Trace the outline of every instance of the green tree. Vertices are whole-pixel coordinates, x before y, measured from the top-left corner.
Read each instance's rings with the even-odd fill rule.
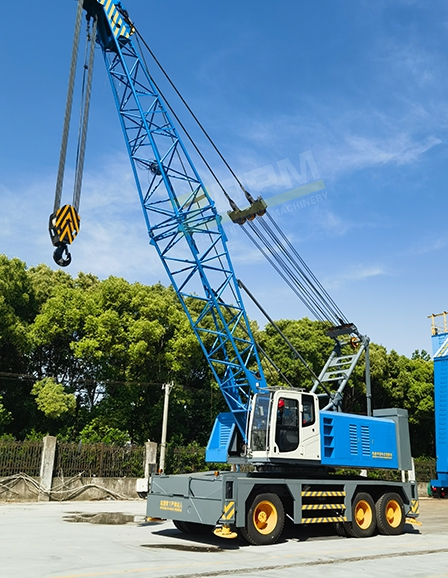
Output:
[[[54,419],[60,418],[63,414],[74,412],[76,405],[76,400],[74,394],[65,393],[63,385],[56,382],[52,377],[48,377],[36,382],[30,392],[35,396],[38,409],[48,417]]]
[[[113,444],[122,446],[130,442],[130,437],[128,432],[115,427],[112,427],[106,423],[102,417],[95,418],[84,427],[80,433],[80,441],[83,443],[102,443]]]
[[[0,434],[3,434],[5,426],[9,424],[12,420],[12,415],[4,406],[2,402],[3,397],[0,394]]]
[[[21,378],[29,369],[29,354],[31,350],[31,342],[28,329],[38,310],[38,305],[33,287],[27,272],[25,263],[17,259],[9,259],[4,255],[0,255],[0,394],[3,398],[3,405],[8,416],[12,414],[13,420],[8,419],[8,424],[4,424],[5,431],[19,437],[29,422],[34,407],[30,397],[31,382]]]

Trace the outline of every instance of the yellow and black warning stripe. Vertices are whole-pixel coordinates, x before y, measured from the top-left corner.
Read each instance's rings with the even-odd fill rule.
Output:
[[[229,502],[225,504],[221,518],[221,520],[225,521],[229,521],[234,519],[235,515],[235,501],[229,501]]]
[[[117,8],[113,0],[98,0],[99,3],[104,6],[104,9],[106,14],[113,34],[115,38],[121,37],[128,38],[134,33],[134,27],[124,20]]]
[[[331,523],[340,522],[344,522],[348,521],[346,516],[333,516],[331,517],[320,517],[306,518],[302,518],[302,523],[304,524],[321,523],[328,523],[333,522]]]
[[[411,502],[409,514],[414,514],[412,515],[418,516],[419,514],[419,501],[418,499],[416,500],[411,500]]]
[[[346,492],[344,491],[302,491],[301,494],[302,497],[341,497],[346,496]]]
[[[60,243],[71,244],[78,233],[80,228],[80,217],[75,208],[70,205],[64,205],[57,210],[55,214],[52,215],[50,225],[53,244]]]
[[[343,504],[306,504],[302,505],[302,511],[309,510],[345,510],[346,506]]]

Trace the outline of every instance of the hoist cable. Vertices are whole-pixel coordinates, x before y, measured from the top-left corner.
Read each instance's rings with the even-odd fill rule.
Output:
[[[290,253],[281,242],[269,226],[264,220],[260,220],[258,224],[273,241],[275,246],[272,246],[253,221],[250,224],[270,250],[272,255],[277,257],[287,275],[296,282],[298,286],[320,311],[325,318],[337,325],[341,323],[339,316],[339,311],[335,311],[328,299],[323,296],[315,284],[312,278],[307,275],[307,267],[303,268],[300,264],[303,260],[298,261],[294,259],[294,253]]]
[[[337,313],[340,320],[348,324],[348,320],[323,286],[318,279],[311,270],[295,248],[269,213],[266,213],[268,218],[292,252],[296,257],[299,261],[310,277],[314,282],[322,295],[332,307],[335,313]]]
[[[299,291],[304,303],[317,318],[322,321],[332,316],[330,312],[326,309],[325,304],[318,300],[312,288],[306,286],[306,280],[300,278],[301,270],[294,271],[285,261],[288,256],[282,256],[274,246],[270,242],[268,238],[254,226],[254,222],[250,222],[250,226],[255,235],[260,239],[271,254],[274,259],[269,262],[275,262],[276,269],[281,268],[283,272],[291,281],[295,288],[295,292]]]
[[[274,245],[269,242],[265,235],[261,235],[260,230],[254,230],[254,234],[259,238],[273,258],[271,259],[261,245],[257,243],[252,235],[248,234],[250,239],[298,296],[315,317],[322,321],[327,320],[336,325],[348,321],[286,237],[267,211],[268,217],[274,225],[280,235],[281,241],[263,220],[261,226],[272,240]],[[246,190],[205,129],[184,98],[138,31],[137,35],[142,41],[151,56],[196,123],[245,194],[249,201],[253,202],[252,198]],[[170,111],[192,144],[212,176],[220,187],[233,210],[238,208],[230,197],[185,127],[167,101],[164,99]],[[153,80],[157,89],[163,97],[162,93]],[[280,258],[279,253],[285,256]],[[248,229],[244,228],[246,234]],[[292,252],[288,252],[288,247]]]
[[[276,323],[272,319],[269,315],[244,284],[241,280],[238,280],[238,284],[246,293],[251,299],[255,305],[256,305],[272,326],[279,334],[287,344],[291,350],[303,364],[315,381],[317,381],[328,395],[332,395],[331,394],[327,387],[321,382],[319,378],[311,367],[303,357],[298,351]]]
[[[84,72],[87,67],[87,81],[83,82],[83,103],[81,109],[81,115],[78,142],[77,156],[76,161],[76,169],[73,196],[73,206],[78,213],[79,207],[84,166],[85,153],[90,102],[94,63],[95,49],[95,43],[97,27],[97,16],[94,20],[91,34],[88,33],[88,41],[90,41],[89,61],[84,67]],[[84,80],[85,81],[85,73]]]
[[[78,0],[77,13],[75,23],[75,30],[73,43],[67,96],[62,137],[56,187],[54,205],[54,214],[59,209],[61,201],[64,176],[65,167],[69,132],[74,90],[79,42],[83,7],[83,0]]]
[[[266,251],[264,247],[259,244],[257,240],[253,238],[247,229],[243,229],[246,234],[252,242],[260,251],[285,282],[292,290],[303,303],[312,313],[318,320],[323,321],[322,316],[315,310],[312,307],[306,300],[302,294],[293,283],[289,280],[285,274],[277,264],[276,260],[272,259]]]

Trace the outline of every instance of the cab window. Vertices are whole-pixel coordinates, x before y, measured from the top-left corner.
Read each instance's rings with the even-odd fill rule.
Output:
[[[310,395],[304,394],[302,396],[302,406],[303,410],[302,417],[302,426],[305,427],[315,424],[315,410],[314,397]]]

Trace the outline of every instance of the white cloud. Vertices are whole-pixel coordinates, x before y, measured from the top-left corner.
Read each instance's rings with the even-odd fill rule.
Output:
[[[409,250],[408,254],[415,255],[423,255],[438,251],[448,246],[448,235],[441,233],[437,235],[426,236],[425,238],[420,238]]]
[[[328,289],[339,289],[345,285],[363,281],[370,278],[380,276],[387,275],[385,269],[379,265],[360,265],[352,267],[348,270],[328,279],[324,282],[324,286]]]
[[[84,178],[80,207],[81,225],[79,233],[70,248],[72,263],[66,270],[74,276],[81,270],[103,278],[112,275],[124,276],[131,281],[138,280],[149,283],[166,282],[166,274],[154,250],[149,247],[149,241],[134,181],[125,157],[115,156],[114,161],[101,163],[94,174],[86,170]],[[22,183],[17,183],[16,190],[0,187],[0,251],[11,257],[19,257],[31,267],[43,262],[56,269],[52,257],[53,249],[48,232],[48,218],[53,209],[55,179],[51,175],[34,177],[25,188]],[[62,204],[71,203],[70,175],[68,171]]]
[[[321,151],[320,161],[323,165],[323,174],[330,173],[333,178],[339,176],[343,173],[389,164],[404,165],[415,162],[427,151],[442,142],[439,138],[431,135],[420,141],[414,138],[411,134],[401,132],[392,136],[383,138],[379,136],[363,136],[351,133],[345,135],[337,148],[329,147]]]

